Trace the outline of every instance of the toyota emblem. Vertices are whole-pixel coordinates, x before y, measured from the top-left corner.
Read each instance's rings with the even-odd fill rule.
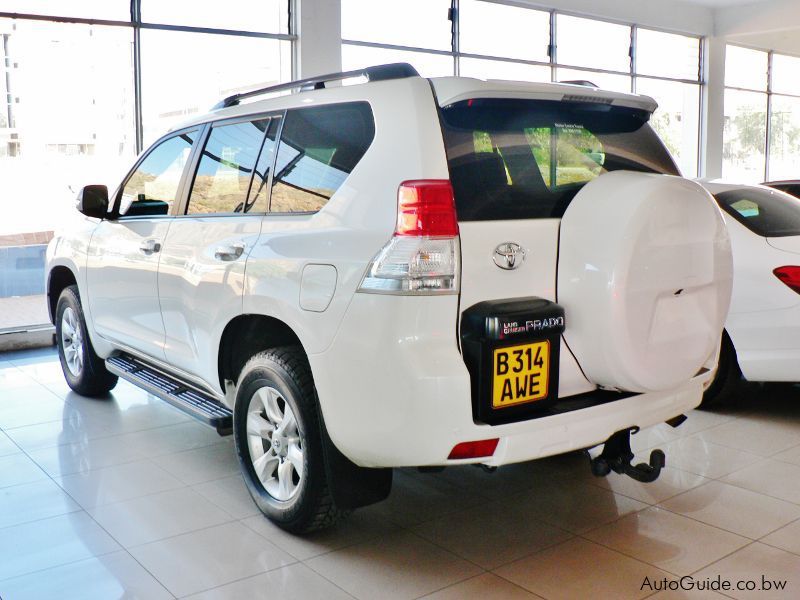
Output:
[[[518,268],[524,260],[526,255],[525,251],[519,244],[512,242],[507,242],[498,245],[494,251],[493,258],[495,264],[499,267],[505,270],[510,270]]]

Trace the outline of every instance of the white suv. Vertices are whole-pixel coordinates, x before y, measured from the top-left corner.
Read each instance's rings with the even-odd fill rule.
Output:
[[[596,475],[622,471],[644,481],[657,477],[664,455],[655,451],[649,464],[630,465],[629,433],[663,421],[678,425],[684,412],[696,406],[713,371],[731,291],[731,253],[719,207],[699,185],[683,178],[647,120],[656,106],[652,99],[576,85],[519,83],[456,78],[425,79],[402,63],[317,78],[236,95],[159,140],[141,156],[112,196],[102,185],[85,187],[77,205],[86,218],[80,229],[55,238],[48,249],[47,288],[65,380],[80,395],[104,395],[121,376],[226,433],[233,432],[245,480],[258,507],[282,527],[299,533],[328,525],[348,511],[388,496],[393,466],[433,467],[477,462],[490,467],[606,444],[591,464]],[[357,85],[330,85],[352,76],[368,80]]]

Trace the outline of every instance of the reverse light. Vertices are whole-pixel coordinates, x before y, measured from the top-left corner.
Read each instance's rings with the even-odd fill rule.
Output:
[[[800,294],[800,266],[783,266],[774,269],[773,272],[775,276],[791,289],[795,292]]]
[[[468,459],[485,457],[489,457],[493,455],[499,442],[499,438],[460,443],[453,447],[447,459]]]
[[[363,292],[407,295],[412,294],[452,294],[458,292],[459,253],[458,242],[458,225],[452,188],[449,180],[416,180],[403,182],[399,187],[396,229],[392,238],[373,259],[359,288]]]

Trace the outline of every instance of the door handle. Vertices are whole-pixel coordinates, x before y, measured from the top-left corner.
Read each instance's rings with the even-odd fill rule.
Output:
[[[214,255],[216,259],[224,261],[233,261],[239,258],[243,253],[246,247],[244,243],[238,242],[229,245],[221,246],[216,248]]]
[[[142,252],[147,255],[149,255],[160,252],[161,248],[161,244],[154,239],[146,240],[140,244],[139,249]]]

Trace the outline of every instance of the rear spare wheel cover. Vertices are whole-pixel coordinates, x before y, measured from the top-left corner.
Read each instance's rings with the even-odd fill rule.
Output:
[[[732,261],[729,238],[722,214],[711,196],[697,183],[678,177],[615,170],[587,184],[574,198],[561,221],[557,288],[558,302],[565,308],[567,328],[563,336],[589,380],[601,386],[642,393],[673,389],[695,376],[716,353],[729,305],[732,282]]]

